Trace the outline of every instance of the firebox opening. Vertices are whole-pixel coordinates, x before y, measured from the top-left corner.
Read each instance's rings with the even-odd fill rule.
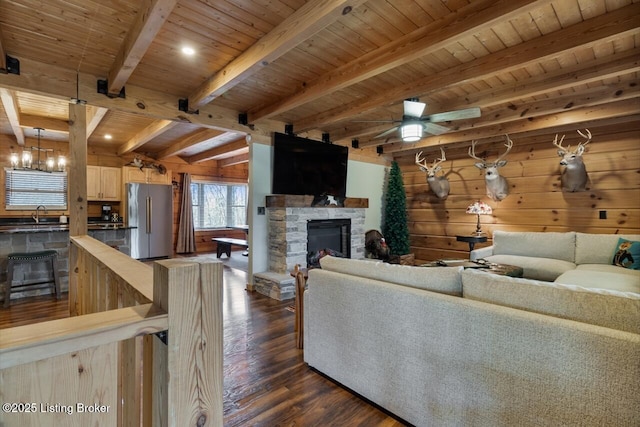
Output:
[[[351,257],[351,219],[330,219],[328,220],[309,220],[307,223],[307,247],[308,261],[313,258],[317,258],[317,253],[322,250],[327,250],[337,252],[342,256],[347,258]]]

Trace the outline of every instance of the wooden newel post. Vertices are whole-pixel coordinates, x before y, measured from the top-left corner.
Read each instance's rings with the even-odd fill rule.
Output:
[[[207,426],[218,427],[223,425],[223,343],[222,302],[223,264],[217,261],[201,263],[187,259],[173,259],[154,262],[154,304],[168,312],[168,338],[166,346],[158,337],[154,337],[153,350],[153,405],[152,424],[172,427],[193,426]]]

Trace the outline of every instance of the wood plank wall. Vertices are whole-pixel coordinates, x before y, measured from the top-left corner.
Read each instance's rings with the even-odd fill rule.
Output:
[[[428,187],[425,174],[413,162],[415,158],[407,156],[397,159],[403,173],[403,181],[406,189],[411,247],[416,257],[416,263],[445,258],[468,258],[468,243],[456,242],[456,235],[467,235],[475,231],[476,215],[465,214],[466,207],[475,200],[486,201],[493,209],[493,215],[481,217],[482,229],[491,237],[493,230],[518,231],[575,231],[593,233],[640,233],[640,123],[621,126],[591,127],[593,137],[583,158],[590,178],[589,191],[572,193],[560,192],[560,159],[552,143],[555,132],[523,137],[513,136],[514,146],[507,158],[508,164],[499,170],[507,178],[510,186],[510,195],[501,202],[491,201],[485,194],[485,183],[481,171],[474,166],[475,161],[466,154],[471,142],[446,150],[447,161],[442,164],[451,184],[450,196],[444,201],[438,199]],[[490,160],[494,159],[504,150],[503,139],[486,144],[480,143],[475,153]],[[583,139],[575,132],[567,132],[564,145],[571,144],[573,149]],[[425,152],[429,163],[439,154],[439,148],[431,149]],[[600,211],[606,211],[606,219],[600,219]],[[475,247],[482,247],[492,244],[490,240]]]

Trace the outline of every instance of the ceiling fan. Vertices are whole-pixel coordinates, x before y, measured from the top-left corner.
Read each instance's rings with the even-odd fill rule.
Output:
[[[373,139],[381,138],[391,134],[399,130],[401,138],[405,142],[413,142],[418,141],[422,137],[424,133],[435,135],[439,135],[448,131],[450,128],[436,124],[438,122],[474,118],[480,117],[481,113],[479,106],[466,109],[438,113],[422,116],[426,104],[418,101],[417,97],[403,100],[404,112],[402,120],[371,121],[379,123],[383,122],[396,123],[399,124],[373,137]]]

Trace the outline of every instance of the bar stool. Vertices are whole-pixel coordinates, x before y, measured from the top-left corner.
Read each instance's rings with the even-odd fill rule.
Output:
[[[43,284],[51,283],[52,288],[55,292],[56,298],[59,299],[61,293],[57,263],[57,251],[53,250],[46,250],[44,251],[25,253],[10,253],[7,258],[7,282],[5,290],[4,307],[9,307],[10,303],[10,297],[12,289],[17,291],[27,289],[32,287],[41,288]],[[50,262],[53,277],[53,281],[49,279],[37,282],[15,286],[12,286],[15,265],[39,263],[37,262]]]

